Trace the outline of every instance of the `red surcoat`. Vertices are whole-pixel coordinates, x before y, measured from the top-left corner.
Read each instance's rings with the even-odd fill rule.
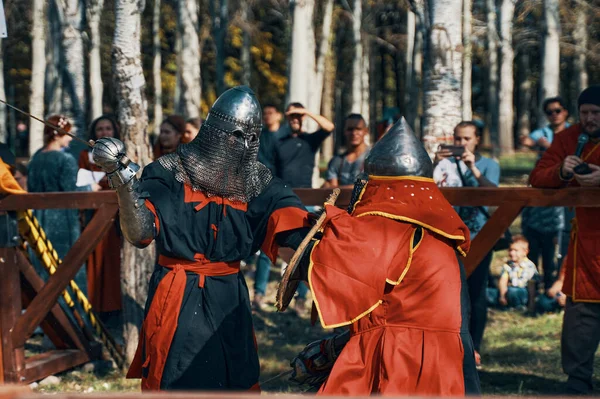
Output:
[[[597,224],[600,219],[600,208],[582,208],[575,208],[576,215],[572,222],[571,240],[569,245],[567,258],[564,265],[565,269],[565,278],[563,288],[563,292],[572,298],[573,302],[600,302],[600,230]],[[580,187],[576,179],[563,180],[560,175],[561,164],[567,156],[575,154],[577,147],[578,136],[582,133],[581,124],[576,124],[556,135],[551,146],[544,154],[531,174],[530,181],[533,187],[545,188]],[[600,143],[594,143],[590,141],[585,145],[581,157],[586,162],[600,166]]]
[[[455,250],[465,254],[469,247],[469,231],[431,179],[398,177],[392,178],[371,176],[351,216],[335,207],[326,206],[327,220],[322,239],[313,248],[309,270],[309,282],[322,325],[327,328],[350,325],[351,338],[337,360],[328,379],[319,392],[330,395],[368,395],[374,393],[389,395],[464,395],[463,368],[463,349],[459,333],[461,324],[460,292],[461,288],[460,273]]]

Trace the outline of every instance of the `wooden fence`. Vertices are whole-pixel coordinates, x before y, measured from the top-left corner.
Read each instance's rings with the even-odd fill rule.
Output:
[[[112,192],[87,193],[76,192],[72,193],[49,193],[12,195],[0,200],[0,212],[33,209],[97,209],[95,215],[64,259],[57,272],[44,283],[21,251],[16,248],[0,248],[0,383],[28,383],[86,362],[100,355],[100,348],[71,322],[57,303],[59,297],[111,225],[118,209],[116,194]],[[528,188],[447,188],[441,190],[451,204],[458,206],[488,206],[497,208],[473,242],[465,263],[468,275],[472,272],[526,206],[561,206],[600,207],[600,188],[570,188],[558,190],[544,190]],[[39,324],[58,349],[46,353],[25,357],[25,344]],[[324,189],[297,189],[297,193],[305,205],[321,205],[332,190]],[[351,190],[343,189],[337,205],[344,208],[350,200]]]

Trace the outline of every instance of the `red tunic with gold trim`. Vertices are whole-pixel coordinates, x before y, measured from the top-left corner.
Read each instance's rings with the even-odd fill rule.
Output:
[[[278,234],[301,228],[306,224],[306,212],[297,196],[278,179],[274,178],[261,194],[248,203],[235,203],[218,196],[209,197],[177,181],[171,173],[155,162],[145,168],[141,180],[141,190],[147,198],[146,205],[155,215],[158,233],[155,239],[159,255],[158,263],[151,278],[145,318],[137,352],[127,377],[142,378],[142,390],[175,389],[200,390],[245,390],[258,387],[259,363],[253,330],[248,289],[239,267],[240,261],[261,249],[274,260],[278,250]]]
[[[597,224],[600,219],[600,208],[589,208],[584,207],[575,209],[575,217],[572,222],[571,239],[568,250],[568,255],[564,263],[565,273],[563,292],[572,298],[573,302],[600,302],[600,251],[598,247],[600,240],[600,231]],[[576,124],[555,136],[551,146],[544,154],[530,175],[531,186],[542,188],[580,187],[576,179],[564,180],[559,176],[563,161],[568,156],[576,153],[578,138],[582,131],[580,124]],[[590,141],[585,146],[580,158],[588,163],[600,165],[600,143],[594,143]]]
[[[320,393],[332,395],[367,395],[376,393],[388,395],[464,395],[463,366],[463,348],[460,335],[461,319],[461,285],[460,270],[455,251],[466,253],[469,247],[469,231],[431,179],[416,177],[371,177],[351,215],[334,207],[327,206],[327,220],[322,239],[313,248],[309,270],[309,282],[322,325],[327,328],[350,325],[351,338],[336,361],[328,379],[321,388]]]

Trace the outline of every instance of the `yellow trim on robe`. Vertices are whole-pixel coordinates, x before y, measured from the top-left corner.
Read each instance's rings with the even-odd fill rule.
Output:
[[[429,230],[449,239],[454,240],[462,240],[464,243],[465,239],[464,236],[457,236],[449,234],[445,232],[427,224],[411,218],[390,214],[386,212],[376,211],[371,211],[354,216],[359,217],[370,215],[386,217],[394,220],[398,220],[407,222],[418,225]],[[457,247],[458,251],[464,256],[467,254],[458,246]]]
[[[408,260],[406,265],[401,275],[397,281],[389,280],[391,279],[386,278],[386,281],[388,284],[396,286],[400,284],[409,270],[412,262],[413,255],[416,251],[422,242],[424,238],[422,234],[420,240],[415,247],[414,244],[414,238],[417,230],[416,227],[411,236],[410,243],[410,252]]]
[[[346,322],[330,325],[326,325],[322,318],[320,306],[317,299],[317,295],[313,294],[313,301],[317,310],[319,317],[320,322],[323,328],[335,328],[344,326],[352,324],[370,313],[376,308],[382,304],[384,301],[380,300],[364,312],[351,320]],[[312,249],[309,262],[308,275],[308,281],[311,292],[315,292],[313,288],[311,275],[313,266],[312,254],[314,250],[320,242],[322,240],[317,240],[314,245]]]
[[[356,202],[353,205],[350,214],[351,215],[353,214],[358,203],[361,201],[365,191],[368,184],[368,181],[363,187],[360,192]]]

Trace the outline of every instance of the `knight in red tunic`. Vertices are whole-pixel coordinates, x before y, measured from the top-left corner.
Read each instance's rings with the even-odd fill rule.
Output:
[[[308,267],[299,266],[306,273],[320,321],[324,328],[349,327],[349,338],[318,393],[329,395],[465,395],[463,358],[473,357],[472,346],[463,344],[460,327],[464,323],[461,311],[461,267],[456,254],[464,256],[470,248],[469,231],[432,180],[432,164],[422,145],[402,118],[374,147],[364,163],[368,179],[348,213],[332,206],[326,206],[327,217],[322,235],[302,256]]]

